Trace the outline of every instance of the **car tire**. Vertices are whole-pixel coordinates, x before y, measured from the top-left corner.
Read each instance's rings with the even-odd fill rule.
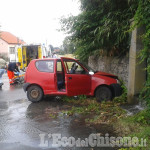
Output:
[[[110,89],[108,87],[102,86],[103,87],[99,87],[96,91],[95,96],[97,101],[100,102],[104,101],[105,99],[105,101],[113,99],[112,98],[112,93]]]
[[[30,86],[27,90],[27,97],[29,101],[34,102],[38,102],[42,100],[43,96],[43,91],[39,86],[34,85]]]

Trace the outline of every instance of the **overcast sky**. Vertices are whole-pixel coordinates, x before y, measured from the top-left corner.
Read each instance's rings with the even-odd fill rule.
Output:
[[[57,29],[60,29],[59,18],[61,18],[61,16],[68,16],[69,14],[76,15],[80,13],[79,9],[80,3],[76,0],[0,0],[0,20],[1,30],[10,32],[16,36],[24,40],[27,44],[34,43],[40,43],[42,44],[48,42],[46,43],[51,44],[54,46],[60,46],[65,36],[62,32],[58,32]]]

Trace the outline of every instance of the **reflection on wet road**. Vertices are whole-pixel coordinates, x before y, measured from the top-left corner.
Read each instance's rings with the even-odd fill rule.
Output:
[[[5,80],[5,85],[0,92],[0,149],[3,150],[36,150],[41,149],[39,146],[40,142],[40,138],[39,134],[58,133],[63,136],[68,137],[72,136],[78,138],[84,139],[88,137],[91,133],[100,133],[105,134],[105,130],[106,126],[104,128],[103,126],[99,127],[86,125],[84,120],[84,116],[81,115],[67,116],[61,113],[63,109],[64,110],[68,109],[69,106],[61,102],[61,100],[54,99],[48,98],[38,103],[32,103],[27,100],[26,95],[22,89],[22,87],[16,87],[10,88],[8,84],[7,77]],[[66,149],[66,148],[53,148],[51,147],[52,143],[52,139],[49,139],[49,147],[43,149]],[[75,147],[71,148],[67,148],[67,149],[92,149],[90,148],[78,148]],[[111,132],[111,127],[107,127],[108,130],[107,133]],[[54,117],[50,114],[57,114]],[[100,147],[96,149],[101,149]],[[103,149],[108,149],[107,147]]]

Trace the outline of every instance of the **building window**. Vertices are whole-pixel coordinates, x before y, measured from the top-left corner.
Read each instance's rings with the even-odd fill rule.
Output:
[[[15,47],[10,47],[9,50],[10,55],[11,54],[15,54]]]

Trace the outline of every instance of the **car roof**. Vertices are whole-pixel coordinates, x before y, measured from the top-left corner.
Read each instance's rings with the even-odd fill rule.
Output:
[[[70,59],[75,60],[77,59],[66,57],[62,57],[58,58],[49,58],[39,59],[35,59],[31,61],[35,61],[39,60],[37,61],[42,60],[40,61],[49,60],[61,60],[61,58],[66,59]]]

